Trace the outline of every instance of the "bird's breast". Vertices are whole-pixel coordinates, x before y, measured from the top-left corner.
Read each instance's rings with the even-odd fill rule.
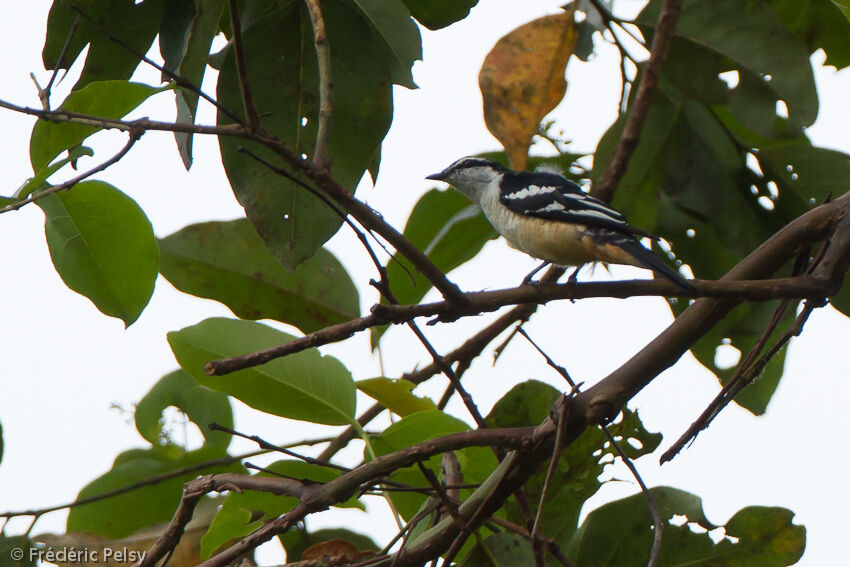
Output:
[[[485,215],[500,234],[502,234],[511,246],[535,257],[561,266],[576,266],[597,260],[596,243],[585,225],[558,222],[522,215],[505,207],[499,202],[497,194],[489,192],[482,197],[481,205]]]

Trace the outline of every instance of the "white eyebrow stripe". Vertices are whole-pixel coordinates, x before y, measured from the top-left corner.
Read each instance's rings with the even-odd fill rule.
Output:
[[[520,190],[505,194],[504,198],[513,200],[526,198],[538,195],[550,194],[556,191],[556,188],[551,186],[543,186],[531,185]]]

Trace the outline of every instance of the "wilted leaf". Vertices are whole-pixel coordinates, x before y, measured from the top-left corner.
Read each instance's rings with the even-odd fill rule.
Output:
[[[58,273],[69,288],[89,298],[102,313],[120,318],[128,325],[132,324],[140,315],[152,295],[157,274],[158,249],[151,225],[144,213],[132,199],[111,185],[96,180],[78,183],[72,190],[56,193],[36,202],[46,215],[45,233],[52,261]]]
[[[293,271],[286,270],[267,248],[246,218],[225,222],[215,221],[188,226],[160,241],[161,258],[159,271],[176,287],[182,291],[222,302],[242,319],[273,319],[293,325],[305,332],[311,332],[323,327],[357,317],[359,313],[359,295],[349,275],[332,253],[323,248]]]
[[[352,543],[361,550],[377,550],[381,548],[372,539],[365,535],[343,528],[337,528],[314,530],[308,531],[302,527],[298,526],[279,536],[281,542],[287,554],[287,561],[291,563],[302,556],[303,552],[312,545],[330,540],[341,539]]]
[[[528,151],[532,136],[537,131],[541,121],[562,99],[566,91],[565,69],[568,61],[575,48],[578,35],[572,10],[565,13],[543,17],[522,26],[500,39],[485,59],[479,75],[479,82],[483,98],[485,121],[489,130],[504,145],[514,169],[525,169]]]
[[[254,352],[290,341],[296,338],[265,325],[248,321],[219,318],[210,318],[190,327],[168,333],[168,341],[180,365],[203,386],[226,393],[259,410],[288,418],[330,425],[347,425],[354,419],[355,405],[355,386],[348,370],[335,358],[321,355],[315,348],[273,360],[265,364],[222,376],[208,376],[204,371],[204,364],[211,360]]]

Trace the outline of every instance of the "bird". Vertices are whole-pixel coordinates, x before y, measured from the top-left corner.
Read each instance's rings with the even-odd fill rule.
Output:
[[[559,174],[547,171],[526,172],[511,170],[492,160],[479,157],[463,157],[439,172],[425,178],[447,183],[479,205],[489,221],[511,246],[545,262],[525,279],[526,283],[534,273],[547,264],[577,267],[570,279],[574,283],[578,272],[584,264],[600,261],[610,263],[631,265],[648,269],[671,281],[689,295],[696,295],[695,287],[642,244],[639,239],[644,237],[659,240],[656,236],[629,224],[623,214],[582,190],[579,185]]]

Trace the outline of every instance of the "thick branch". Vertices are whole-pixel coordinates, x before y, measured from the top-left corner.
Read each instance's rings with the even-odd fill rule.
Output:
[[[630,399],[664,370],[672,365],[701,337],[740,303],[740,299],[717,299],[703,298],[694,302],[666,329],[632,358],[597,384],[578,396],[577,405],[585,407],[588,423],[598,423],[615,414]],[[769,275],[794,256],[798,249],[828,237],[839,221],[850,214],[850,191],[833,202],[822,205],[797,218],[769,239],[732,269],[718,283],[744,278],[760,278]],[[843,233],[840,237],[844,245],[837,248],[830,263],[813,276],[804,276],[820,282],[821,292],[807,297],[822,297],[834,294],[844,275],[837,270],[845,270],[850,262],[850,246],[847,242],[849,236]]]
[[[612,282],[591,282],[577,285],[548,283],[498,290],[465,294],[463,303],[447,301],[413,305],[375,305],[370,315],[327,327],[284,344],[253,353],[208,362],[204,370],[211,375],[221,375],[257,365],[310,348],[343,340],[362,330],[389,323],[403,323],[418,317],[436,317],[445,322],[496,310],[507,305],[544,304],[550,301],[567,299],[571,300],[598,297],[624,298],[642,296],[672,296],[681,294],[682,290],[667,280],[632,280]],[[765,300],[781,298],[797,298],[820,297],[827,295],[831,287],[828,282],[813,276],[806,275],[797,277],[749,281],[691,281],[701,296],[742,300]]]
[[[642,128],[649,110],[652,97],[660,76],[662,67],[672,39],[681,9],[681,0],[666,0],[656,25],[649,59],[643,71],[635,98],[618,145],[600,181],[593,189],[594,196],[605,201],[610,201],[626,170],[630,159],[636,148],[640,138]]]

